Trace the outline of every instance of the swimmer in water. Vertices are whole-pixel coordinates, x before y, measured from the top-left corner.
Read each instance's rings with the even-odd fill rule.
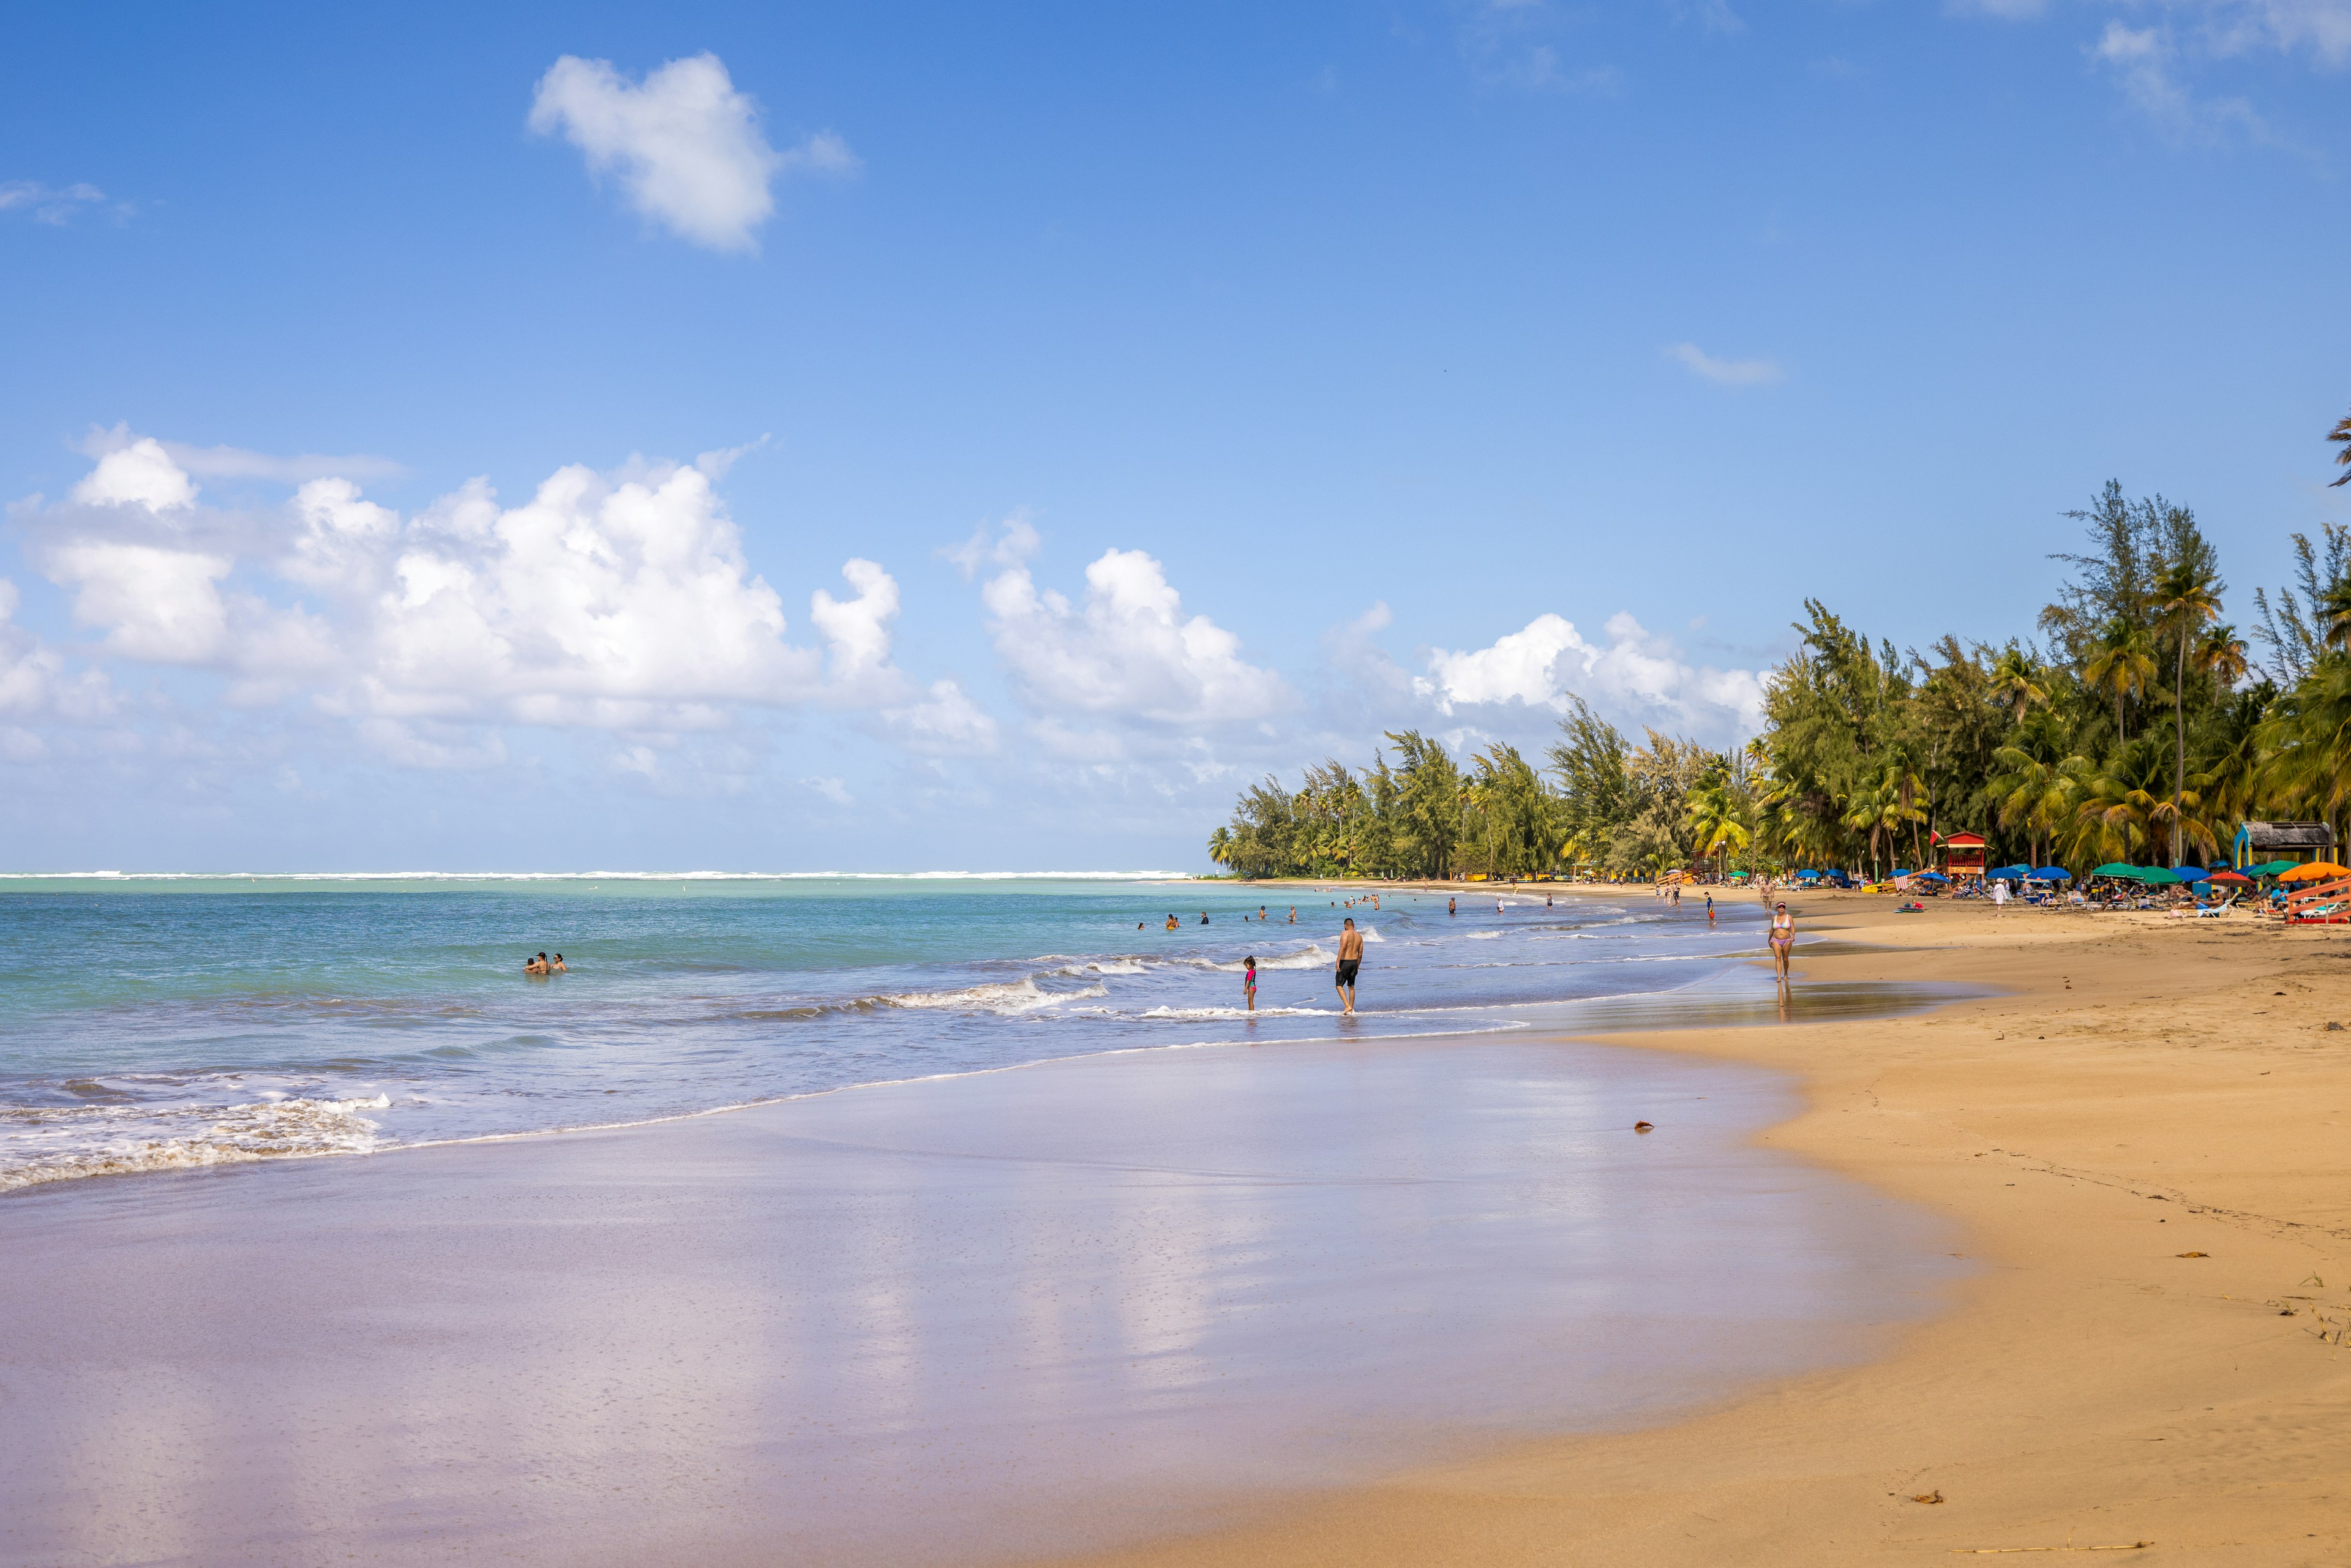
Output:
[[[547,955],[543,951],[535,957],[528,960],[525,966],[526,976],[543,977],[549,973]]]
[[[550,972],[557,973],[568,972],[568,967],[565,962],[562,956],[559,952],[555,954],[549,967]]]

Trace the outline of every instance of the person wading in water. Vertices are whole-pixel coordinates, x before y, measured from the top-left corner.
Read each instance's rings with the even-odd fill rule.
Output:
[[[1351,1016],[1355,1012],[1355,985],[1364,952],[1364,937],[1350,916],[1344,921],[1335,968],[1334,982],[1342,997],[1344,1015]]]

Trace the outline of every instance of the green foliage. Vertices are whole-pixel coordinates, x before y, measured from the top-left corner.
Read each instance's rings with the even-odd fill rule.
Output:
[[[1393,733],[1369,769],[1358,775],[1333,760],[1309,770],[1295,796],[1271,778],[1249,788],[1210,842],[1211,856],[1243,875],[1521,875],[1563,868],[1639,878],[1711,861],[1719,871],[1811,865],[1880,871],[1928,862],[1935,837],[1967,829],[1987,836],[1994,862],[2060,863],[2078,873],[2111,861],[2212,861],[2247,817],[2326,821],[2351,840],[2351,528],[2327,524],[2318,542],[2294,534],[2295,584],[2253,597],[2267,662],[2257,671],[2234,627],[2220,622],[2226,584],[2192,511],[2156,497],[2132,501],[2111,481],[2081,520],[2089,537],[2083,551],[2056,556],[2072,572],[2038,620],[2050,643],[1994,647],[1946,636],[1923,655],[1866,635],[1811,599],[1794,652],[1766,680],[1763,733],[1729,754],[1650,730],[1637,745],[1574,698],[1541,767],[1501,743],[1460,762],[1419,731]],[[2351,463],[2351,419],[2335,432]]]

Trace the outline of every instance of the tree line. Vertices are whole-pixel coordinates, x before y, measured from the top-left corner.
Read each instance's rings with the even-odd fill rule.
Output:
[[[2227,591],[2217,552],[2189,507],[2109,484],[2089,507],[2066,514],[2085,530],[2080,549],[2054,556],[2068,574],[2029,638],[1996,646],[1948,634],[1923,652],[1870,637],[1817,601],[1807,600],[1796,650],[1767,679],[1761,734],[1728,751],[1650,729],[1634,740],[1574,697],[1540,758],[1499,742],[1458,758],[1419,730],[1391,732],[1360,768],[1332,758],[1308,769],[1294,791],[1271,776],[1246,789],[1208,844],[1211,859],[1239,875],[1439,877],[1571,873],[1640,879],[1710,861],[1719,870],[1839,866],[1877,872],[1928,862],[1934,836],[1964,830],[1985,834],[1995,861],[2063,865],[2077,874],[2103,862],[2215,863],[2246,818],[2325,821],[2351,838],[2351,527],[2325,523],[2317,538],[2293,533],[2294,582],[2253,591],[2243,629],[2222,619]],[[2351,471],[2351,416],[2329,433]]]

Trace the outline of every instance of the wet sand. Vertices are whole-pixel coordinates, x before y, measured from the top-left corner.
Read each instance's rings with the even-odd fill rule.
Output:
[[[1282,1518],[1292,1499],[1561,1431],[1639,1427],[1771,1381],[1885,1353],[1899,1327],[1942,1307],[1959,1270],[1939,1221],[1750,1137],[1798,1109],[1789,1079],[1751,1066],[1493,1035],[1438,1040],[1142,1052],[877,1088],[632,1129],[47,1186],[0,1202],[0,1561],[21,1564],[413,1563],[952,1563],[1083,1551]],[[1867,984],[1812,993],[1830,1014],[1903,1000]],[[1641,1016],[1719,1019],[1695,992]]]
[[[2126,1546],[2126,1557],[2259,1567],[2351,1562],[2351,935],[2233,918],[2207,922],[1932,904],[1924,915],[1893,916],[1884,897],[1805,894],[1792,898],[1806,932],[1835,935],[1799,960],[1798,986],[1924,978],[2001,987],[2005,994],[1954,1003],[1929,1017],[1624,1037],[1655,1050],[1769,1065],[1800,1076],[1807,1108],[1761,1142],[1860,1177],[1956,1228],[1980,1270],[1959,1287],[1956,1310],[1909,1332],[1895,1352],[1870,1365],[1799,1377],[1645,1431],[1541,1441],[1295,1503],[1278,1517],[1090,1560],[1117,1568],[1370,1564],[1901,1564],[1987,1560],[1980,1553]]]

